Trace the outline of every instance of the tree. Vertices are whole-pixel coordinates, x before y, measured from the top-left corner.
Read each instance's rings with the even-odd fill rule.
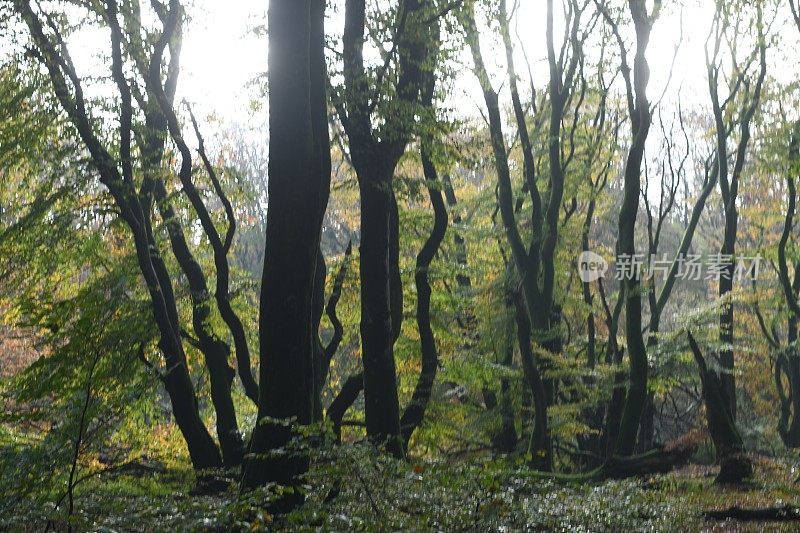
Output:
[[[722,68],[720,55],[723,43],[728,43],[735,62],[740,60],[736,55],[738,41],[741,34],[741,24],[747,23],[740,11],[736,12],[730,4],[718,2],[709,39],[713,39],[710,52],[706,49],[709,91],[714,119],[719,184],[724,208],[724,232],[719,254],[724,269],[720,276],[718,288],[721,306],[719,318],[719,339],[723,347],[718,355],[722,370],[720,378],[733,420],[737,419],[734,349],[734,306],[730,300],[733,289],[734,263],[739,218],[737,206],[740,179],[744,168],[751,135],[751,123],[760,102],[766,71],[766,42],[764,33],[761,2],[756,5],[756,21],[748,21],[756,27],[755,43],[752,52],[742,65],[737,65],[728,86],[728,97],[721,99],[720,92]],[[734,152],[732,167],[729,158],[729,140],[738,126],[739,135]],[[750,77],[750,66],[758,59],[758,68],[754,85]],[[727,108],[738,105],[739,109],[733,115]]]
[[[631,142],[625,164],[624,179],[624,193],[619,215],[617,249],[617,258],[632,258],[636,255],[635,232],[641,189],[641,171],[645,148],[652,118],[647,93],[649,78],[649,67],[646,54],[652,28],[660,13],[661,2],[656,0],[651,13],[648,12],[645,0],[629,0],[628,9],[634,24],[636,36],[636,51],[634,59],[632,80],[626,49],[618,24],[609,12],[606,6],[595,0],[619,45],[622,75],[625,83],[627,106],[631,129]],[[624,279],[625,315],[625,332],[630,366],[628,387],[615,450],[619,456],[629,456],[634,452],[640,419],[647,395],[648,368],[647,353],[642,334],[642,311],[639,272],[628,272]]]
[[[416,260],[415,283],[417,295],[416,321],[420,336],[421,370],[410,402],[406,407],[400,420],[404,449],[407,449],[410,438],[423,421],[426,409],[431,397],[434,382],[439,364],[437,347],[431,323],[431,296],[432,290],[429,278],[429,269],[444,239],[448,225],[448,215],[434,158],[436,123],[436,111],[433,104],[436,62],[440,40],[438,21],[432,25],[436,33],[432,37],[430,55],[433,59],[433,64],[424,72],[422,84],[421,104],[426,107],[431,123],[427,126],[432,131],[424,131],[422,135],[420,154],[424,177],[429,198],[434,214],[434,223],[429,235],[418,254]]]
[[[681,263],[686,257],[691,247],[693,239],[708,198],[716,186],[718,175],[718,168],[713,154],[704,161],[704,177],[693,205],[677,250],[668,268],[660,289],[657,288],[652,261],[656,258],[659,252],[664,225],[675,205],[677,192],[685,171],[686,162],[690,153],[689,138],[685,128],[682,111],[679,105],[678,120],[686,145],[686,151],[678,160],[673,153],[675,143],[671,141],[673,134],[671,130],[667,132],[661,118],[660,123],[665,146],[660,164],[660,186],[658,212],[654,217],[648,194],[649,176],[645,176],[645,186],[644,201],[646,210],[650,280],[647,290],[648,305],[650,314],[648,327],[647,350],[652,351],[657,349],[662,317],[672,292],[677,278]],[[647,452],[653,445],[655,407],[653,394],[649,392],[642,420],[638,442],[639,452]]]
[[[536,345],[553,354],[560,352],[560,319],[555,308],[555,267],[566,170],[575,152],[574,136],[569,137],[570,143],[565,156],[562,126],[568,105],[574,105],[574,131],[586,90],[585,81],[576,92],[583,56],[582,46],[589,31],[581,28],[581,18],[589,3],[569,2],[569,13],[560,54],[556,56],[553,27],[553,2],[547,2],[547,25],[546,38],[549,70],[548,99],[550,110],[546,142],[549,168],[549,188],[546,202],[541,198],[537,181],[534,146],[518,89],[505,0],[500,3],[499,20],[506,56],[507,71],[515,119],[524,161],[525,188],[530,196],[532,233],[530,245],[526,247],[516,221],[511,178],[498,94],[493,88],[482,55],[474,12],[474,3],[468,4],[464,22],[467,43],[472,55],[475,74],[480,84],[488,114],[490,135],[498,182],[498,203],[502,221],[521,288],[521,298],[517,305],[517,312],[525,311],[524,316],[516,317],[524,371],[533,395],[536,415],[531,440],[534,467],[552,470],[552,452],[546,412],[554,400],[554,382],[542,378],[541,364],[533,359],[533,351],[528,344],[533,340]],[[529,340],[524,341],[524,332],[528,332]]]
[[[394,40],[382,66],[378,69],[373,88],[365,61],[364,50],[367,15],[365,0],[347,0],[342,51],[344,86],[337,97],[337,110],[348,139],[350,157],[359,181],[361,234],[360,255],[361,307],[361,333],[366,424],[369,437],[376,443],[385,444],[391,453],[398,456],[403,454],[400,423],[400,411],[393,346],[399,335],[402,316],[402,289],[399,273],[399,224],[397,203],[392,187],[393,174],[414,129],[414,115],[421,103],[423,79],[431,53],[436,18],[431,0],[401,0],[397,8]],[[396,64],[396,79],[387,102],[382,93],[393,60]],[[383,117],[383,123],[376,127],[373,121],[376,114]]]
[[[790,138],[786,179],[788,201],[785,213],[783,229],[778,245],[778,275],[783,295],[789,310],[787,325],[787,345],[782,348],[777,333],[768,331],[758,309],[760,324],[772,348],[778,351],[775,366],[775,378],[781,404],[782,413],[778,428],[785,445],[791,448],[800,447],[800,358],[797,353],[798,327],[800,320],[800,305],[798,305],[798,293],[800,293],[800,263],[794,262],[794,274],[790,277],[787,255],[787,245],[793,233],[797,194],[796,175],[798,168],[800,140],[800,122],[796,122]],[[784,373],[788,378],[788,393],[784,390],[782,378]]]
[[[159,347],[164,357],[167,371],[163,373],[163,381],[171,401],[173,413],[187,445],[195,469],[221,466],[223,458],[201,419],[193,383],[189,375],[173,284],[156,240],[151,219],[153,201],[161,198],[160,207],[163,217],[169,217],[172,209],[164,202],[163,185],[154,173],[163,156],[163,134],[166,126],[155,102],[147,97],[155,85],[153,79],[131,86],[124,71],[123,40],[117,2],[110,0],[101,7],[99,14],[111,30],[111,71],[120,105],[117,154],[112,148],[116,143],[105,140],[84,96],[83,84],[70,57],[65,41],[51,14],[35,9],[29,2],[16,2],[15,7],[28,27],[33,45],[29,51],[46,69],[57,98],[88,152],[100,182],[108,189],[123,221],[131,232],[141,273],[149,292],[154,320],[160,333]],[[206,337],[202,317],[207,303],[195,299],[193,306],[199,335],[204,337],[205,354],[216,389],[215,406],[218,410],[220,438],[229,464],[236,464],[240,457],[235,418],[230,401],[230,373],[217,343],[210,334]],[[167,79],[156,83],[168,94],[173,95],[177,81],[182,6],[175,0],[171,0],[168,10],[160,4],[157,15],[162,24],[162,31],[156,33],[152,56],[132,55],[141,77],[145,69],[160,74],[163,68],[162,55],[165,48],[172,46],[171,60],[166,66]],[[142,162],[142,181],[138,192],[134,180],[133,139],[137,144]],[[185,250],[179,232],[173,226],[170,237],[177,258]],[[134,101],[145,116],[145,135],[134,135],[139,129],[139,115],[134,116]],[[194,261],[190,255],[179,261],[185,267]],[[150,47],[133,39],[142,51]],[[191,161],[183,160],[184,170],[191,167]],[[201,284],[201,276],[197,276],[192,283]],[[169,104],[169,96],[157,105]]]
[[[731,415],[723,385],[719,375],[709,370],[698,345],[691,333],[687,332],[690,347],[699,369],[702,385],[702,392],[706,410],[706,417],[708,429],[716,451],[717,459],[720,463],[720,471],[716,479],[716,483],[738,483],[752,475],[753,468],[750,460],[744,453],[744,446],[741,436]]]
[[[261,356],[258,422],[250,444],[250,458],[244,469],[242,488],[252,488],[273,481],[286,485],[295,483],[308,466],[308,456],[290,441],[299,434],[295,426],[311,424],[313,417],[315,333],[312,326],[314,290],[322,219],[327,205],[330,183],[330,143],[328,133],[324,44],[324,0],[271,1],[268,16],[270,45],[269,66],[270,149],[269,174],[269,207],[267,218],[265,258],[261,290],[259,326]],[[298,497],[287,497],[279,506],[297,504]]]

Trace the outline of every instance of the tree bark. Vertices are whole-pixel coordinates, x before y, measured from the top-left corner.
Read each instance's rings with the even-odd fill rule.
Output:
[[[530,465],[535,469],[548,472],[553,470],[552,445],[548,424],[547,413],[548,402],[545,386],[538,365],[531,347],[531,336],[532,330],[521,295],[517,295],[514,301],[517,326],[517,333],[523,370],[533,397],[534,413],[534,427],[530,437],[529,452],[531,454]]]
[[[361,295],[361,334],[364,377],[365,413],[368,436],[374,443],[387,446],[387,450],[395,456],[403,456],[397,381],[393,347],[399,334],[402,315],[402,288],[399,272],[399,227],[398,208],[392,187],[392,180],[395,168],[403,154],[414,128],[413,108],[421,102],[421,85],[430,51],[430,25],[421,17],[432,5],[429,0],[402,0],[399,7],[398,24],[393,50],[397,52],[397,68],[399,72],[391,104],[401,104],[377,136],[373,127],[372,116],[377,103],[378,94],[370,101],[370,87],[363,54],[366,20],[366,4],[364,0],[347,0],[345,7],[345,25],[343,37],[344,96],[338,107],[339,115],[348,137],[352,161],[358,177],[361,203],[360,218],[361,224],[360,267]],[[388,60],[378,75],[380,82],[386,74]],[[384,90],[376,85],[375,93]]]
[[[787,345],[784,352],[780,354],[776,366],[776,381],[782,405],[782,415],[779,424],[779,432],[786,446],[792,448],[800,447],[800,357],[796,343],[798,338],[798,322],[800,322],[800,306],[797,301],[800,290],[800,262],[795,262],[793,280],[790,280],[786,252],[786,248],[794,230],[794,223],[797,195],[795,177],[798,161],[800,161],[800,121],[795,123],[789,147],[789,158],[790,166],[786,180],[788,201],[782,234],[778,246],[778,271],[782,289],[789,311]],[[782,371],[789,379],[789,392],[785,393],[781,379]]]
[[[719,257],[725,258],[725,264],[719,279],[718,292],[721,304],[719,319],[719,340],[723,347],[718,354],[722,370],[719,374],[734,422],[737,416],[734,348],[734,304],[728,300],[733,289],[734,265],[733,259],[736,248],[738,221],[737,203],[739,182],[744,166],[751,134],[750,126],[760,101],[763,84],[766,74],[766,41],[763,34],[761,6],[757,7],[758,13],[757,28],[759,35],[756,52],[759,58],[760,68],[755,86],[751,92],[749,80],[745,80],[746,70],[735,73],[728,97],[721,103],[718,89],[720,69],[717,63],[721,42],[727,38],[724,34],[729,28],[727,13],[721,12],[728,8],[723,4],[718,4],[715,22],[716,31],[713,56],[707,62],[710,95],[715,122],[716,148],[720,188],[724,209],[724,233]],[[726,124],[727,105],[733,101],[743,88],[745,93],[738,121],[740,136],[736,147],[732,169],[728,160],[728,143],[733,127]]]
[[[636,244],[635,229],[641,190],[641,170],[645,147],[651,123],[651,113],[647,93],[650,72],[646,54],[652,26],[658,15],[661,3],[656,1],[652,14],[648,14],[645,0],[629,0],[628,8],[635,27],[636,39],[636,49],[633,68],[633,81],[627,61],[627,52],[616,22],[603,5],[599,8],[610,26],[620,47],[623,79],[625,83],[632,138],[625,165],[622,206],[619,213],[617,255],[632,258],[636,256]],[[630,456],[634,451],[642,412],[647,396],[648,370],[647,352],[642,334],[642,309],[639,272],[629,272],[625,280],[625,330],[630,367],[628,387],[615,449],[616,456]]]
[[[438,352],[431,323],[430,307],[432,291],[429,280],[429,268],[445,236],[448,222],[448,216],[439,183],[438,174],[429,152],[429,147],[423,147],[421,151],[422,163],[430,200],[434,211],[434,224],[430,234],[417,257],[415,279],[417,291],[417,302],[416,319],[420,337],[421,361],[421,371],[410,402],[406,408],[401,419],[401,429],[406,449],[411,436],[422,422],[431,394],[438,367]]]
[[[720,471],[715,481],[721,484],[739,483],[753,474],[753,468],[750,459],[745,455],[743,442],[730,410],[730,403],[726,396],[727,392],[719,376],[708,368],[697,343],[691,334],[687,332],[689,343],[700,373],[708,427],[717,455],[717,459],[720,464]]]
[[[192,322],[209,374],[212,401],[216,413],[217,433],[225,466],[232,467],[240,465],[243,457],[243,445],[231,392],[231,387],[235,371],[228,365],[229,346],[212,331],[209,322],[211,311],[210,298],[205,274],[188,246],[183,230],[169,201],[163,181],[156,176],[157,170],[150,168],[153,191],[160,213],[166,225],[173,253],[189,284],[192,307]],[[163,53],[169,42],[165,37],[170,34],[166,32],[154,47],[147,84],[158,105],[158,109],[151,109],[150,113],[159,113],[162,117],[154,118],[150,123],[161,123],[162,131],[146,132],[148,136],[165,134],[167,128],[178,145],[182,158],[179,176],[202,221],[204,228],[212,222],[191,181],[192,167],[191,153],[181,137],[180,130],[172,104],[173,93],[167,94],[162,84],[161,67]],[[174,4],[168,22],[180,15],[180,8]],[[169,276],[164,267],[164,275]],[[149,144],[155,146],[156,140]]]
[[[315,114],[326,108],[324,101],[315,103],[312,99],[324,98],[325,73],[318,60],[323,44],[324,0],[285,0],[270,2],[268,17],[270,46],[269,58],[270,116],[269,209],[267,219],[265,260],[261,292],[259,327],[261,356],[258,422],[251,441],[249,460],[245,463],[242,485],[245,489],[257,487],[271,481],[292,486],[309,465],[305,449],[292,449],[292,439],[300,435],[293,426],[309,424],[313,418],[314,372],[314,332],[312,328],[313,292],[322,219],[329,193],[330,177],[324,154],[329,152],[326,136],[314,126],[321,121]],[[302,501],[298,495],[278,503],[279,510],[291,507]]]

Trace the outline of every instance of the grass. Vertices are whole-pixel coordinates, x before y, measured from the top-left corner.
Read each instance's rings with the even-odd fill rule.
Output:
[[[191,495],[195,480],[192,470],[169,463],[168,467],[102,475],[87,480],[76,492],[76,512],[72,522],[77,530],[156,531],[237,531],[288,530],[370,531],[381,530],[508,531],[531,530],[590,531],[796,531],[793,524],[765,523],[738,524],[704,521],[703,512],[737,505],[746,507],[800,505],[800,487],[796,483],[798,464],[794,459],[756,457],[757,475],[750,483],[737,487],[720,487],[713,485],[714,467],[691,465],[671,474],[642,479],[581,484],[541,479],[504,461],[485,459],[468,463],[398,462],[378,455],[364,446],[350,446],[319,453],[308,476],[306,505],[289,515],[276,518],[263,509],[276,492],[271,489],[239,497],[234,482],[227,492],[211,496]],[[31,505],[20,505],[11,516],[0,518],[0,529],[39,531],[48,518],[55,519],[56,530],[66,528],[65,512],[31,500]],[[228,472],[229,479],[235,482],[236,472]]]

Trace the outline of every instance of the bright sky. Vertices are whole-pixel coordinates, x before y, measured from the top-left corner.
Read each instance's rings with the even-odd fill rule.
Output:
[[[193,19],[187,29],[183,52],[184,71],[181,82],[183,94],[207,112],[215,111],[225,119],[240,122],[246,121],[250,112],[249,102],[257,94],[246,84],[267,70],[267,38],[265,34],[255,35],[252,28],[265,24],[268,1],[238,0],[196,0],[189,10]],[[675,46],[680,38],[681,18],[683,22],[683,39],[666,99],[675,99],[679,88],[684,102],[705,102],[707,98],[706,72],[703,49],[713,14],[713,2],[700,0],[686,0],[682,15],[675,2],[667,2],[662,16],[655,25],[648,53],[652,73],[649,93],[652,100],[660,96],[666,84]],[[544,0],[522,0],[517,17],[515,33],[533,63],[538,86],[546,80]],[[477,83],[469,70],[460,74],[465,78],[454,85],[462,91],[452,97],[457,101],[466,100],[471,102],[473,114],[477,114],[477,106],[481,105]],[[341,13],[336,13],[328,23],[333,31],[341,31]],[[493,53],[490,40],[484,37],[484,54],[489,58]],[[522,52],[518,50],[518,71],[524,72]],[[504,56],[498,51],[493,51],[499,63]],[[504,80],[499,76],[494,86],[499,87]],[[556,25],[559,18],[558,5],[556,1]]]
[[[181,83],[183,94],[208,112],[215,111],[221,116],[236,121],[245,120],[249,111],[249,100],[256,93],[244,86],[267,69],[267,35],[254,35],[252,28],[265,24],[268,2],[248,0],[196,0],[189,8],[192,20],[186,31],[182,60],[183,72]],[[705,69],[703,47],[713,12],[713,4],[707,1],[694,3],[690,0],[684,11],[683,21],[684,31],[683,42],[678,56],[670,93],[682,86],[682,92],[687,96],[694,92],[694,98],[705,97]],[[661,94],[680,32],[680,11],[666,9],[664,14],[655,26],[648,55],[652,68],[651,93],[653,99]],[[544,0],[522,0],[517,19],[516,33],[532,62],[540,83],[547,75],[541,60],[545,57],[544,22]],[[467,98],[478,103],[477,84],[470,72],[463,72],[464,78],[456,86],[464,89],[466,94],[454,95],[455,98]],[[341,15],[336,13],[329,24],[335,32],[341,31]],[[484,39],[484,53],[488,57],[492,52],[489,41]],[[519,51],[518,70],[522,71],[523,57]],[[498,61],[504,56],[497,52]],[[502,80],[498,79],[495,86],[499,86]]]
[[[241,0],[195,0],[194,4],[187,7],[192,19],[186,29],[182,52],[182,62],[183,70],[180,81],[182,95],[206,113],[214,112],[221,117],[240,122],[245,121],[251,112],[250,103],[257,94],[256,87],[251,84],[267,70],[267,35],[253,30],[266,24],[267,1]]]
[[[214,113],[224,121],[252,125],[263,124],[264,113],[253,115],[250,103],[259,99],[259,92],[252,82],[267,71],[267,35],[254,29],[265,26],[269,0],[194,0],[187,8],[192,19],[186,28],[182,54],[182,74],[179,85],[179,95],[194,103],[199,117]],[[666,2],[664,12],[655,25],[648,51],[652,74],[649,95],[653,101],[660,96],[664,88],[683,19],[683,37],[670,87],[665,98],[673,101],[680,90],[684,104],[707,103],[706,71],[703,49],[713,14],[713,3],[709,0],[687,0],[683,2]],[[521,6],[517,15],[515,32],[532,62],[537,85],[542,86],[546,81],[544,0],[521,0]],[[98,62],[98,53],[107,51],[107,33],[83,30],[72,40],[73,56],[81,72],[88,75]],[[450,104],[465,113],[476,116],[482,103],[477,82],[469,70],[463,68]],[[797,72],[797,57],[781,58],[775,50],[769,50],[770,64],[781,68],[770,68],[770,75],[790,77]],[[498,77],[494,80],[496,89],[503,84],[504,54],[492,45],[491,36],[483,34],[484,54],[490,64],[496,58]],[[328,22],[330,31],[341,32],[342,18],[340,8]],[[518,72],[525,72],[522,51],[518,50]],[[558,27],[560,1],[556,1],[556,23]],[[681,18],[680,3],[685,4]],[[794,40],[796,32],[788,31]]]

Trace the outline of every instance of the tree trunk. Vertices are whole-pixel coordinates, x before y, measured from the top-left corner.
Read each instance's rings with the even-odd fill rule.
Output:
[[[782,404],[779,431],[786,446],[792,448],[800,447],[800,357],[796,343],[798,339],[798,323],[800,319],[800,306],[797,300],[800,289],[800,262],[794,262],[794,278],[790,282],[786,252],[786,248],[794,230],[794,221],[796,206],[796,196],[795,169],[800,158],[800,120],[794,124],[794,130],[789,145],[789,161],[795,168],[790,168],[786,181],[789,198],[784,223],[784,227],[778,247],[779,278],[783,289],[783,294],[789,308],[787,346],[785,352],[779,355],[776,365],[776,383]],[[789,379],[789,395],[784,392],[781,374],[783,371]]]
[[[327,268],[321,246],[317,252],[317,263],[315,271],[312,305],[313,366],[314,372],[312,418],[314,422],[323,421],[322,392],[328,373],[328,362],[325,358],[325,348],[322,343],[319,332],[321,322],[325,304],[324,298],[327,273]]]
[[[710,96],[715,123],[716,147],[720,188],[724,209],[724,234],[719,256],[724,266],[719,277],[719,293],[721,305],[719,317],[719,340],[723,347],[719,353],[721,371],[718,376],[733,420],[737,419],[737,408],[735,378],[735,365],[733,345],[734,337],[734,307],[730,297],[733,289],[734,257],[737,237],[738,215],[737,207],[739,182],[745,164],[747,149],[751,136],[750,125],[760,101],[763,84],[766,74],[766,41],[763,31],[762,8],[757,6],[758,18],[755,24],[758,34],[757,44],[753,54],[758,55],[760,68],[757,80],[752,90],[750,80],[743,79],[747,72],[736,73],[737,80],[730,84],[728,95],[721,104],[719,93],[720,68],[717,64],[721,42],[726,39],[725,31],[739,31],[731,27],[727,15],[720,12],[724,4],[717,4],[717,16],[721,22],[715,26],[715,43],[713,57],[707,61]],[[744,89],[740,113],[736,113],[740,135],[734,154],[733,168],[728,163],[728,139],[734,130],[733,124],[726,123],[726,117],[730,114],[727,107],[732,101],[738,103],[737,95]]]
[[[130,87],[123,73],[122,38],[118,20],[116,3],[110,2],[105,13],[111,30],[112,74],[120,95],[120,159],[113,157],[94,132],[79,77],[66,55],[66,44],[56,28],[51,26],[55,36],[51,38],[45,34],[42,22],[28,3],[20,2],[17,6],[37,48],[37,57],[46,66],[56,97],[76,129],[100,175],[100,182],[107,187],[120,212],[120,216],[132,232],[138,264],[148,290],[154,321],[160,333],[159,347],[164,356],[167,369],[162,378],[170,400],[175,421],[186,442],[194,469],[216,468],[222,465],[220,452],[207,430],[200,416],[194,388],[189,374],[186,356],[181,341],[177,310],[170,280],[152,232],[148,195],[138,195],[133,186],[133,168],[131,150],[132,128],[132,103]],[[162,47],[173,36],[178,25],[179,9],[175,2],[170,7],[169,17],[165,23]]]
[[[211,312],[209,295],[205,275],[190,250],[173,208],[169,203],[163,182],[156,180],[154,190],[156,202],[167,229],[173,253],[189,284],[192,306],[192,319],[193,329],[199,342],[199,348],[204,357],[209,374],[212,401],[216,415],[217,433],[225,466],[230,467],[240,466],[243,456],[243,442],[239,431],[236,413],[231,394],[231,386],[235,373],[228,363],[229,347],[210,330],[209,321]],[[175,297],[168,293],[165,297]]]
[[[398,208],[392,187],[392,177],[415,127],[414,111],[420,100],[421,87],[429,53],[429,32],[434,25],[422,18],[433,5],[429,0],[403,0],[398,17],[403,30],[396,37],[397,67],[398,73],[393,99],[402,105],[393,109],[397,116],[387,117],[379,132],[375,132],[373,114],[376,103],[364,59],[364,48],[366,25],[366,4],[364,0],[347,0],[345,4],[343,51],[344,102],[337,102],[337,109],[348,138],[352,161],[358,177],[361,203],[361,252],[360,256],[362,357],[364,370],[365,415],[368,435],[374,443],[386,445],[389,452],[398,457],[403,455],[396,373],[393,346],[399,335],[402,316],[402,286],[399,273],[399,231]],[[380,70],[377,77],[382,78],[387,72]],[[378,94],[385,89],[381,86],[374,90]]]
[[[318,59],[324,43],[324,0],[295,0],[271,2],[268,15],[270,46],[269,60],[270,116],[269,209],[267,219],[265,260],[261,291],[259,327],[261,353],[258,421],[250,445],[251,455],[244,468],[243,488],[254,488],[270,481],[293,485],[308,466],[308,456],[304,450],[291,449],[293,438],[301,435],[294,428],[294,424],[307,425],[313,420],[314,373],[314,333],[312,329],[313,293],[322,218],[327,202],[330,180],[325,161],[325,153],[330,151],[325,138],[314,125],[321,120],[314,115],[325,109],[324,102],[312,102],[312,97],[320,98],[325,92],[318,87],[327,79]],[[279,510],[291,507],[301,502],[301,497],[295,493],[278,504]]]
[[[339,393],[334,399],[327,410],[327,418],[331,422],[337,442],[341,442],[341,428],[344,415],[349,408],[353,405],[362,391],[364,386],[363,372],[358,373],[350,376],[343,385]]]
[[[530,464],[535,469],[548,472],[553,470],[552,453],[552,444],[548,426],[547,411],[548,404],[545,386],[531,347],[531,327],[521,296],[517,295],[514,300],[518,339],[523,369],[533,397],[534,411],[534,426],[530,438],[529,451],[531,455]]]
[[[737,409],[734,353],[732,348],[734,340],[734,307],[732,302],[725,301],[733,289],[733,264],[727,265],[719,280],[719,296],[722,303],[719,318],[719,341],[724,347],[720,350],[719,359],[721,370],[719,378],[729,405],[729,409],[734,420],[736,419]],[[731,205],[733,214],[726,214],[725,233],[723,245],[720,251],[720,255],[732,257],[735,252],[736,229],[736,207]]]
[[[385,445],[392,454],[399,456],[403,454],[400,439],[400,413],[393,347],[395,338],[392,317],[393,309],[390,286],[392,273],[390,253],[391,211],[393,202],[390,176],[369,176],[360,175],[361,221],[360,268],[361,290],[361,321],[360,326],[364,375],[365,415],[368,435],[377,444]]]
[[[422,163],[430,200],[434,211],[434,225],[428,238],[417,256],[415,279],[418,299],[416,317],[420,337],[421,359],[421,371],[409,405],[405,409],[401,421],[401,429],[406,449],[413,431],[422,423],[438,368],[438,352],[431,324],[430,308],[431,300],[431,288],[429,280],[429,268],[445,236],[448,222],[448,216],[439,183],[438,174],[429,153],[429,147],[423,147],[421,151]]]
[[[698,346],[691,333],[687,333],[691,349],[699,369],[702,385],[703,396],[705,404],[708,429],[715,447],[717,459],[720,464],[720,471],[715,481],[722,484],[733,483],[739,483],[752,475],[753,469],[751,461],[745,454],[744,445],[730,410],[730,406],[722,380],[716,373],[709,370]]]
[[[618,256],[632,258],[636,255],[636,242],[635,229],[641,190],[641,170],[645,147],[651,123],[650,104],[647,97],[647,88],[649,80],[649,67],[646,55],[650,34],[656,13],[650,16],[645,0],[631,0],[628,4],[636,32],[636,50],[633,68],[633,81],[627,62],[627,53],[616,22],[605,9],[603,15],[611,26],[620,47],[623,78],[626,84],[629,118],[631,123],[632,139],[625,165],[622,206],[619,215],[619,232],[616,251]],[[648,371],[647,353],[642,334],[642,308],[639,273],[635,271],[627,274],[625,281],[625,330],[630,367],[628,387],[616,447],[616,454],[623,457],[631,455],[635,448],[640,419],[647,395]]]

